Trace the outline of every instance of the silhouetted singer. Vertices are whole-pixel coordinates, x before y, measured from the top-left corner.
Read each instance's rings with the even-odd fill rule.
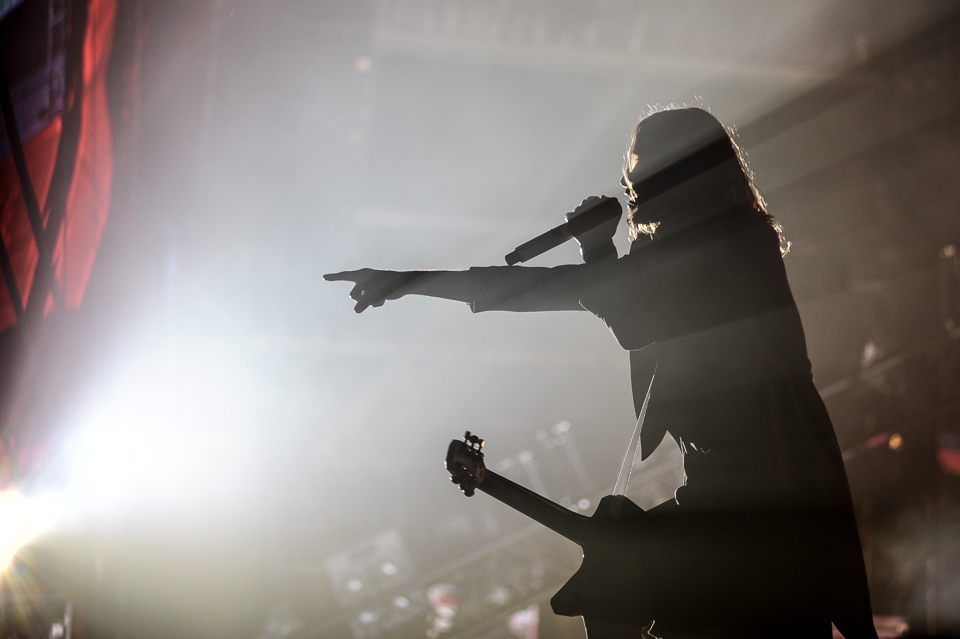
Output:
[[[648,457],[669,431],[681,448],[686,479],[673,499],[651,510],[634,562],[645,570],[645,592],[605,597],[578,597],[565,586],[552,601],[557,614],[584,616],[591,639],[647,636],[641,629],[656,620],[652,632],[661,637],[763,637],[830,638],[832,622],[847,639],[875,638],[862,553],[844,466],[830,419],[814,385],[801,321],[786,278],[779,231],[754,187],[736,145],[718,120],[701,108],[662,110],[641,120],[634,129],[623,172],[632,242],[629,255],[549,268],[510,266],[472,268],[465,271],[387,271],[364,269],[327,275],[326,280],[352,282],[357,312],[412,293],[467,302],[474,311],[589,311],[603,320],[629,355],[637,415],[656,370],[640,438],[641,459]],[[589,197],[578,210],[596,206],[599,200]]]

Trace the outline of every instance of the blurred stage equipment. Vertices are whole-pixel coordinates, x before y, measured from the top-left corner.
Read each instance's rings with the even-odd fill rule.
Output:
[[[942,321],[940,338],[900,352],[821,390],[838,434],[858,514],[875,611],[900,617],[877,617],[878,634],[884,637],[899,637],[906,625],[930,635],[954,636],[958,621],[955,593],[960,582],[960,520],[957,516],[960,493],[956,478],[960,471],[960,330],[950,321]],[[953,256],[942,252],[941,309],[952,308]],[[950,314],[945,312],[940,320],[950,320]]]
[[[567,464],[559,463],[558,455],[548,455],[548,461],[553,461],[555,475],[558,480],[568,482],[572,476],[578,480],[577,488],[582,495],[586,496],[591,495],[595,489],[593,482],[589,476],[578,450],[575,444],[571,430],[571,423],[565,420],[560,422],[552,427],[549,432],[543,429],[536,431],[536,439],[549,451],[557,451],[562,450]],[[573,491],[568,488],[564,493]],[[563,496],[560,503],[563,504]]]
[[[960,334],[960,257],[956,244],[949,244],[942,248],[940,252],[939,294],[940,308],[940,320],[943,327],[952,335]]]
[[[519,606],[530,606],[531,597],[537,597],[561,580],[563,571],[547,572],[545,564],[536,556],[531,556],[524,540],[537,531],[529,527],[501,541],[466,554],[462,559],[409,582],[389,587],[381,585],[381,591],[351,605],[340,621],[348,626],[355,639],[371,639],[408,624],[425,623],[426,637],[453,636],[482,624],[507,624],[510,617],[517,612]],[[335,556],[351,555],[355,570],[358,563],[369,565],[368,558],[357,558],[356,550]],[[336,624],[327,624],[304,633],[308,636],[319,636]],[[526,628],[531,627],[528,618]]]
[[[622,214],[622,207],[616,198],[601,197],[596,204],[577,213],[572,212],[565,215],[566,222],[517,247],[514,251],[505,256],[506,263],[511,266],[531,259],[575,237],[580,245],[580,252],[585,262],[589,263],[617,257],[617,252],[612,240]]]
[[[71,601],[62,597],[46,593],[29,592],[32,588],[14,587],[4,584],[3,595],[0,599],[0,631],[6,639],[16,637],[27,639],[72,639],[74,632],[74,607]]]
[[[432,639],[442,633],[449,632],[453,627],[454,621],[458,608],[457,590],[455,586],[445,583],[438,583],[429,587],[427,591],[427,598],[432,610],[427,636]]]
[[[424,608],[422,588],[416,587],[409,587],[373,599],[365,603],[361,610],[355,613],[349,623],[351,631],[356,639],[365,639],[374,637],[399,627],[415,619],[423,617]]]
[[[464,553],[451,562],[422,574],[416,574],[399,533],[391,529],[326,559],[326,570],[344,610],[338,617],[302,632],[302,636],[322,636],[337,627],[348,627],[354,639],[372,639],[403,627],[403,637],[425,632],[428,638],[450,638],[499,627],[503,636],[538,637],[540,605],[575,571],[580,559],[575,546],[537,525],[524,525],[476,549],[466,545]],[[544,449],[536,455],[528,449],[499,462],[495,467],[547,493],[559,495],[564,506],[574,511],[590,509],[594,501],[594,483],[588,475],[573,441],[570,422],[564,421],[536,434]],[[379,576],[385,562],[407,567],[386,581]],[[463,523],[490,531],[491,527],[468,519]],[[466,544],[477,539],[461,530]],[[401,581],[400,572],[408,576]]]
[[[258,639],[284,639],[299,632],[304,627],[303,623],[289,604],[285,602],[279,602],[271,607],[268,613],[267,620],[262,630],[259,635]]]
[[[573,438],[570,421],[562,421],[550,428],[538,430],[535,435],[544,449],[538,457],[533,451],[525,450],[515,456],[501,460],[494,465],[494,470],[515,481],[526,481],[535,492],[549,498],[556,498],[559,504],[576,512],[589,509],[595,496],[594,483],[587,472]]]
[[[422,588],[408,584],[414,574],[414,567],[406,547],[398,531],[391,529],[361,542],[346,550],[329,557],[325,562],[326,571],[334,587],[340,605],[351,609],[347,623],[355,639],[367,639],[398,627],[422,615],[424,608]]]
[[[539,606],[534,604],[511,615],[508,622],[508,630],[514,635],[526,639],[538,639],[539,613]]]
[[[399,584],[410,580],[414,573],[414,568],[406,547],[398,531],[391,529],[363,541],[344,551],[329,557],[325,563],[328,575],[335,589],[339,602],[343,606],[350,606],[385,591]]]

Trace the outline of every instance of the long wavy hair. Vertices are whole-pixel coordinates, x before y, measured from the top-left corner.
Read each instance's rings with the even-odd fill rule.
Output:
[[[674,155],[695,152],[709,144],[718,143],[721,154],[730,156],[718,166],[717,182],[722,185],[721,196],[733,206],[742,207],[752,211],[777,231],[783,256],[789,251],[790,244],[784,240],[782,228],[768,211],[766,202],[756,187],[744,153],[736,141],[736,131],[725,126],[703,108],[669,105],[669,107],[650,107],[633,128],[623,165],[623,182],[630,203],[627,224],[632,241],[643,235],[653,236],[658,225],[656,221],[641,219],[642,205],[637,206],[638,194],[633,188],[642,184],[642,180],[661,166],[664,157],[672,151]]]

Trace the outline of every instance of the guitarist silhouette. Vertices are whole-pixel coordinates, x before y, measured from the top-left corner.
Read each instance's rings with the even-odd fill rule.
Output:
[[[712,114],[693,108],[661,111],[642,119],[634,129],[623,172],[632,242],[629,254],[618,258],[610,249],[583,252],[586,264],[541,268],[515,266],[474,268],[464,271],[387,271],[364,269],[327,275],[330,281],[352,281],[356,312],[411,294],[464,301],[475,311],[589,311],[602,319],[629,355],[637,416],[647,403],[638,446],[645,459],[670,432],[684,453],[685,483],[671,500],[646,513],[617,496],[605,499],[579,535],[585,546],[584,566],[552,601],[558,614],[584,616],[591,639],[640,636],[653,620],[658,637],[765,637],[830,638],[832,622],[847,639],[875,639],[862,555],[843,463],[829,417],[814,386],[800,318],[787,281],[780,233],[750,179],[735,142]],[[571,217],[607,209],[609,198],[587,198]],[[476,487],[492,494],[502,487],[497,479],[478,480]]]

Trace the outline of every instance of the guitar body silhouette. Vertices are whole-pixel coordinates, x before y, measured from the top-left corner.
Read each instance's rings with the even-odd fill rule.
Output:
[[[448,450],[446,466],[454,483],[458,484],[466,495],[470,496],[478,489],[578,544],[583,549],[583,561],[580,568],[550,601],[555,613],[566,616],[580,616],[640,628],[649,626],[653,619],[653,589],[647,572],[655,558],[646,550],[652,546],[643,542],[654,533],[650,528],[651,518],[644,510],[622,495],[602,497],[594,514],[588,517],[565,508],[486,468],[483,462],[482,441],[468,432],[463,440],[453,440]]]

